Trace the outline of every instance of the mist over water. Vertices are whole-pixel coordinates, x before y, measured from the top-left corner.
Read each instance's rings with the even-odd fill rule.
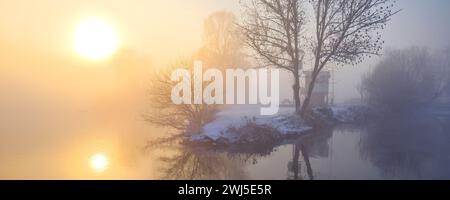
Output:
[[[344,125],[315,132],[266,149],[253,151],[237,149],[229,150],[179,144],[148,149],[148,143],[167,135],[167,129],[155,126],[145,121],[144,115],[159,116],[148,109],[151,104],[148,95],[153,73],[161,71],[179,57],[190,57],[201,45],[203,20],[211,13],[218,10],[232,11],[239,17],[238,1],[213,1],[197,0],[189,3],[179,0],[153,1],[135,3],[98,1],[92,6],[73,1],[48,1],[37,3],[26,1],[2,1],[0,7],[0,179],[242,179],[450,179],[450,159],[448,155],[450,138],[450,108],[447,102],[434,103],[418,114],[406,119],[397,116],[360,125]],[[424,1],[400,0],[396,7],[403,9],[389,24],[388,28],[384,30],[385,49],[404,49],[413,46],[428,47],[431,52],[450,46],[449,1],[443,0]],[[93,62],[81,59],[71,49],[71,33],[81,17],[91,13],[106,16],[118,26],[123,45],[108,59]],[[333,80],[336,103],[361,102],[358,88],[363,76],[374,70],[375,66],[384,57],[374,57],[356,66],[336,66]],[[292,97],[292,77],[286,73],[281,73],[280,100]],[[236,120],[252,113],[258,112],[259,108],[242,106],[239,113],[230,113]],[[283,108],[287,113],[289,108]]]

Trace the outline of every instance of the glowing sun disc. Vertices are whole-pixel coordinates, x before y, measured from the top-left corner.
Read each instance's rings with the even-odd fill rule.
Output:
[[[109,164],[109,160],[107,156],[105,154],[101,153],[98,153],[91,156],[90,161],[90,167],[96,172],[102,172],[106,170],[108,168]]]
[[[104,59],[110,56],[117,50],[118,46],[118,40],[116,32],[112,27],[104,21],[96,18],[92,18],[81,22],[76,28],[74,36],[74,48],[77,53],[82,57],[88,59],[95,60]]]

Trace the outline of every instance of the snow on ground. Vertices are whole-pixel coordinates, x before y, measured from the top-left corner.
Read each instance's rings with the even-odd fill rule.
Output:
[[[191,141],[201,141],[208,140],[215,141],[224,140],[230,143],[238,142],[240,136],[229,129],[232,128],[238,128],[242,127],[250,122],[257,125],[267,125],[275,129],[279,137],[290,135],[302,134],[312,129],[312,127],[306,125],[300,118],[293,114],[295,109],[291,107],[281,107],[278,115],[270,116],[263,116],[259,115],[260,107],[256,106],[231,106],[217,113],[215,120],[205,125],[201,133],[195,134],[191,137]],[[331,119],[327,119],[339,123],[351,123],[359,121],[367,109],[361,105],[340,105],[338,106],[334,106],[325,109],[331,110]]]
[[[245,125],[250,121],[258,125],[269,125],[275,129],[281,134],[286,135],[299,134],[312,129],[312,128],[300,123],[293,123],[289,118],[294,111],[294,108],[280,108],[280,111],[278,115],[270,116],[263,116],[259,115],[260,108],[256,106],[233,106],[216,114],[216,119],[203,127],[203,131],[201,133],[193,135],[190,139],[194,141],[210,140],[214,141],[225,140],[232,143],[237,141],[238,136],[228,131],[227,130],[231,127],[239,128]]]
[[[331,109],[333,114],[333,118],[339,122],[342,123],[351,123],[361,121],[368,108],[366,106],[360,105],[338,105],[336,106],[332,106]]]

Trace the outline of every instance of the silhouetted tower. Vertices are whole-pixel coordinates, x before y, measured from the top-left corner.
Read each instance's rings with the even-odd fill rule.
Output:
[[[331,77],[331,82],[330,80],[331,87],[331,91],[330,89],[331,94],[329,94],[330,99],[329,103],[330,105],[334,105],[335,91],[335,66],[331,66],[331,71],[330,69]]]

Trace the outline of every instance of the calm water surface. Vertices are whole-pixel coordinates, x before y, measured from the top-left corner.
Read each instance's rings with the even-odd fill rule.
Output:
[[[185,179],[304,179],[441,179],[450,179],[450,123],[448,112],[438,112],[428,113],[418,116],[406,116],[407,120],[401,117],[393,117],[374,122],[369,122],[366,126],[342,125],[326,130],[321,130],[311,134],[286,142],[282,145],[272,148],[252,151],[235,149],[227,151],[187,147],[181,148],[182,153],[165,160],[166,165],[164,178]]]
[[[121,119],[108,121],[95,121],[84,123],[74,120],[75,124],[60,123],[57,130],[55,126],[42,123],[42,128],[23,128],[22,134],[2,134],[0,157],[0,179],[7,179],[302,179],[306,180],[313,179],[450,179],[450,118],[447,112],[437,112],[428,117],[417,117],[410,116],[408,120],[398,120],[401,118],[392,118],[370,123],[364,126],[344,125],[322,130],[287,141],[280,145],[261,149],[243,149],[235,148],[230,150],[173,143],[167,143],[161,147],[146,149],[147,142],[164,135],[162,130],[156,129],[139,120],[131,120],[126,123]]]

